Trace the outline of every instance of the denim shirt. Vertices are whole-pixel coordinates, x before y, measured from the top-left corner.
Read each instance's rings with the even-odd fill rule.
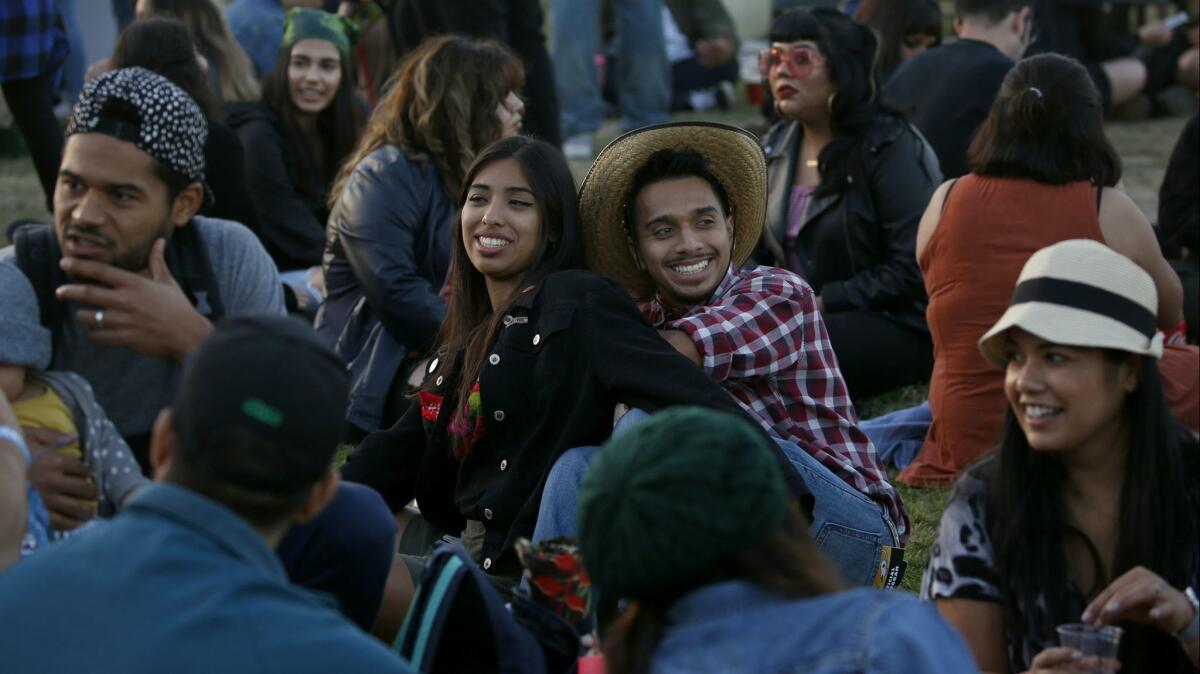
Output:
[[[0,671],[26,674],[97,671],[127,674],[228,672],[236,674],[347,672],[404,674],[411,671],[398,656],[340,616],[329,597],[291,585],[278,558],[259,533],[233,511],[186,488],[160,483],[142,488],[119,515],[17,563],[0,576]]]
[[[805,599],[786,599],[741,579],[708,585],[684,596],[668,610],[664,635],[653,656],[651,670],[655,674],[795,673],[816,674],[896,674],[902,673],[941,674],[969,674],[978,670],[967,647],[957,633],[937,615],[932,607],[902,593],[863,589]]]

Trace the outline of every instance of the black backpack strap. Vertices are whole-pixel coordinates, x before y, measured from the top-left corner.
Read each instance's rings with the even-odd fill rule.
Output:
[[[210,257],[194,222],[176,229],[164,252],[168,268],[193,306],[214,324],[224,316],[225,312]]]
[[[56,298],[55,291],[65,280],[65,273],[58,267],[61,253],[53,227],[46,224],[26,224],[15,229],[11,234],[17,266],[29,280],[36,294],[40,313],[41,324],[52,332],[52,353],[56,353],[60,342],[65,313],[65,305]]]

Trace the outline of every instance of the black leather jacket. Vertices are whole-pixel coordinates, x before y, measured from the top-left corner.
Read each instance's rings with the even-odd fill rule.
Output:
[[[546,479],[553,464],[568,448],[600,444],[612,433],[614,405],[619,402],[650,412],[674,405],[693,405],[722,410],[752,420],[725,390],[663,340],[647,322],[624,288],[608,277],[576,269],[554,273],[540,283],[524,289],[489,350],[478,379],[487,436],[460,462],[451,455],[447,428],[456,406],[460,354],[438,353],[426,371],[434,395],[442,398],[439,410],[425,409],[417,399],[393,428],[367,436],[343,471],[343,478],[374,487],[396,511],[416,497],[423,517],[446,533],[459,535],[467,518],[482,522],[486,530],[480,562],[487,573],[516,577],[521,571],[512,547],[517,537],[531,537]],[[804,502],[809,490],[774,442],[766,441],[775,452],[792,494]]]
[[[925,316],[927,298],[915,254],[916,234],[920,218],[942,177],[935,153],[916,129],[899,118],[881,113],[862,145],[861,169],[851,173],[867,177],[850,181],[842,192],[813,199],[808,208],[809,217],[796,240],[796,248],[804,268],[791,270],[803,276],[821,297],[827,312],[865,310],[881,313],[901,324],[928,331]],[[788,217],[787,212],[803,130],[799,122],[780,122],[770,129],[762,141],[767,159],[769,185],[767,223],[755,258],[762,263],[788,268],[784,247]]]
[[[458,211],[432,161],[421,161],[390,145],[369,154],[357,167],[345,185],[331,213],[326,230],[326,246],[323,260],[327,297],[316,318],[316,329],[349,365],[352,385],[347,421],[367,432],[378,429],[394,378],[409,354],[427,351],[432,346],[446,309],[439,294],[449,268],[451,225]]]

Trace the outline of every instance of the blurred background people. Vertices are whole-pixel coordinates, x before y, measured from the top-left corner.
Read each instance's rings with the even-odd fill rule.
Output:
[[[937,0],[866,0],[859,5],[853,15],[856,20],[865,23],[875,31],[879,39],[878,55],[876,65],[876,79],[882,87],[901,64],[930,48],[939,45],[942,39],[942,18],[940,6]]]
[[[600,127],[604,109],[597,69],[597,55],[602,53],[600,46],[600,9],[598,0],[550,0],[551,50],[561,111],[563,150],[568,159],[592,159],[592,136]],[[663,15],[666,10],[659,0],[613,0],[616,19],[617,72],[608,74],[619,83],[619,101],[624,131],[668,121],[671,103],[670,67],[663,37]]]
[[[210,86],[222,102],[259,100],[260,90],[251,61],[231,34],[224,17],[212,0],[136,0],[136,18],[141,19],[153,17],[173,18],[183,23],[187,28],[197,49],[207,62]]]

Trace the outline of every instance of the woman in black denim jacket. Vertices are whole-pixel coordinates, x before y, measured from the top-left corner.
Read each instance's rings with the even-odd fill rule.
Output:
[[[467,549],[486,572],[504,586],[518,581],[520,566],[512,546],[518,537],[531,537],[546,478],[555,461],[569,448],[599,444],[611,434],[618,402],[650,412],[682,403],[744,414],[734,399],[658,335],[642,316],[628,292],[611,278],[576,268],[582,258],[576,197],[570,171],[558,150],[541,141],[518,137],[496,142],[482,153],[464,179],[463,209],[453,231],[454,257],[447,316],[424,382],[404,416],[392,428],[368,436],[344,470],[344,478],[374,487],[397,513],[416,497],[422,520],[439,534],[461,535]],[[794,495],[806,494],[803,483],[781,453],[776,454]],[[407,558],[415,578],[421,561]]]

